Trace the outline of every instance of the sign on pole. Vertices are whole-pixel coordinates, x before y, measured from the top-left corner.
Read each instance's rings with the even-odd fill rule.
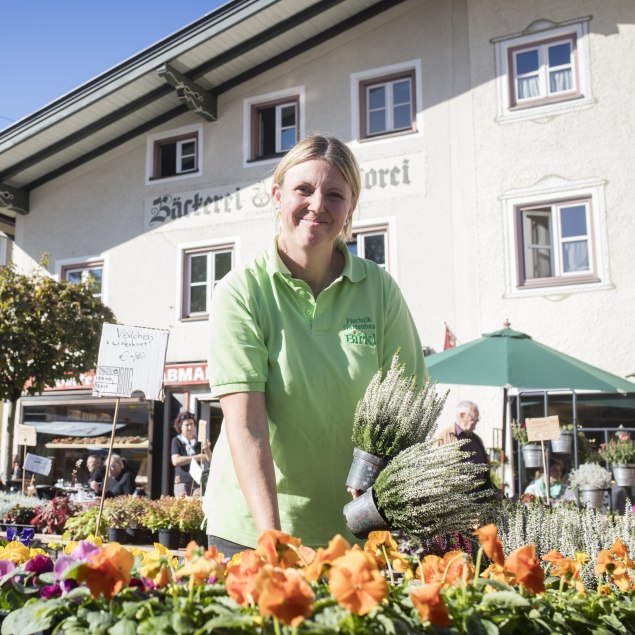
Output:
[[[104,397],[122,397],[141,396],[149,400],[163,400],[163,376],[169,331],[165,330],[112,324],[103,324],[96,375],[94,381],[93,396]]]
[[[52,466],[52,459],[28,453],[27,452],[24,463],[24,470],[39,474],[47,477],[50,474]]]
[[[18,445],[29,446],[37,446],[37,432],[35,427],[19,424],[17,424],[15,430],[15,440]]]
[[[539,441],[556,440],[560,438],[560,433],[559,416],[548,416],[550,417],[536,418],[530,418],[525,420],[528,442]]]

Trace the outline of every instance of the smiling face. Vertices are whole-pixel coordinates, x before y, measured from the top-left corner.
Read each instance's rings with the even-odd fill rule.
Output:
[[[333,244],[352,214],[355,205],[351,189],[344,177],[338,168],[323,159],[311,159],[295,165],[286,172],[283,182],[273,184],[273,195],[280,212],[280,237],[283,245],[290,251],[297,249],[303,250],[310,248]]]
[[[190,419],[184,419],[181,424],[181,430],[182,434],[186,439],[190,440],[194,437],[195,431],[195,424],[194,420]]]

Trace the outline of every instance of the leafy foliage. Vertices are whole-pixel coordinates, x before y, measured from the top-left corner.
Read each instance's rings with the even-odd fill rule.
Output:
[[[86,509],[78,515],[72,517],[67,520],[64,527],[64,532],[62,535],[63,540],[70,540],[77,541],[96,535],[96,527],[97,517],[99,510],[99,505],[97,504]],[[107,536],[108,525],[108,520],[104,514],[100,523],[100,537],[105,540]]]
[[[61,534],[64,530],[65,525],[68,519],[78,514],[82,507],[65,496],[60,496],[48,501],[36,509],[30,524],[35,527],[38,533],[51,534]]]
[[[635,441],[627,437],[622,438],[616,437],[611,439],[604,445],[600,447],[599,452],[600,458],[608,464],[617,465],[623,465],[631,463],[635,460]]]
[[[391,458],[400,451],[426,439],[434,432],[437,420],[447,398],[447,393],[442,397],[438,397],[435,385],[430,379],[421,389],[417,389],[415,377],[405,377],[405,366],[399,363],[399,357],[396,353],[392,360],[390,368],[384,378],[382,371],[378,371],[369,384],[363,397],[358,403],[354,417],[352,439],[355,446],[369,453],[385,458]]]

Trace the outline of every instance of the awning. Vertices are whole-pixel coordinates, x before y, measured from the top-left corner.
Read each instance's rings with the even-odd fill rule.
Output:
[[[25,422],[24,425],[28,426],[35,427],[38,433],[58,436],[79,437],[90,437],[103,436],[112,432],[112,423],[105,423],[82,421],[48,421],[46,422]],[[115,425],[117,429],[123,428],[127,424],[124,423]]]

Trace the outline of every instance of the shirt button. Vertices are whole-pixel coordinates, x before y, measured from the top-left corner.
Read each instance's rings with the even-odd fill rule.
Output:
[[[311,310],[310,308],[305,310],[305,313],[307,317],[311,317],[312,315],[312,308]]]

